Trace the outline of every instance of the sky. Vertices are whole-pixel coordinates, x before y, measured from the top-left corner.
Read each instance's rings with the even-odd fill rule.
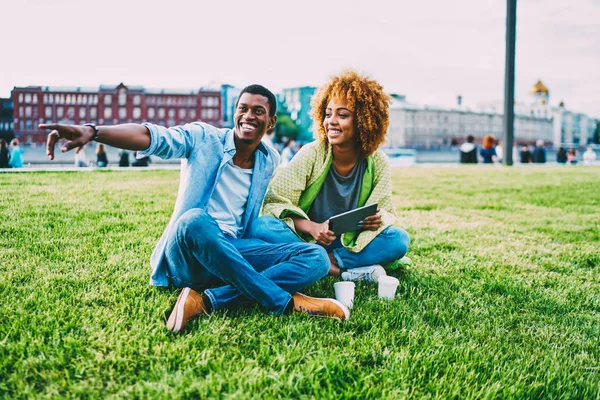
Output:
[[[3,36],[0,66],[0,97],[8,97],[14,86],[97,86],[104,84],[142,85],[148,88],[218,88],[223,82],[242,87],[252,83],[260,83],[276,92],[289,87],[322,85],[330,77],[350,67],[379,81],[389,93],[405,94],[411,103],[445,106],[455,105],[457,95],[462,95],[463,104],[474,109],[479,102],[502,100],[504,89],[506,0],[368,0],[305,0],[292,2],[283,0],[172,0],[168,1],[106,0],[95,2],[68,0],[1,0]],[[529,101],[528,91],[540,78],[550,91],[550,103],[556,105],[563,100],[567,108],[600,119],[600,0],[517,0],[516,101]]]

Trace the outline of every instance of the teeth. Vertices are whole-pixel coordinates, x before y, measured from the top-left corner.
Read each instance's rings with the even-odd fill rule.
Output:
[[[252,129],[256,128],[254,126],[249,124],[243,123],[242,126],[243,129]]]

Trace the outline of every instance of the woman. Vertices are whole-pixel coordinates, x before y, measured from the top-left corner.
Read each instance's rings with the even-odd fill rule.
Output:
[[[498,161],[497,154],[495,149],[496,141],[495,137],[492,135],[487,135],[483,140],[482,144],[482,148],[479,154],[482,156],[484,164],[497,163]]]
[[[23,157],[22,159],[23,151],[21,147],[20,147],[18,139],[14,138],[11,142],[10,155],[9,165],[13,168],[19,168],[23,167]]]
[[[557,163],[564,164],[568,163],[567,162],[567,153],[566,149],[562,146],[561,145],[557,153]]]
[[[84,151],[85,146],[80,146],[75,149],[75,166],[78,167],[88,167],[87,156],[86,158],[85,149]]]
[[[569,164],[573,165],[577,164],[577,153],[575,148],[573,147],[571,147],[568,151],[567,156],[567,160]]]
[[[108,165],[108,161],[107,156],[104,145],[101,143],[99,143],[96,149],[96,155],[97,159],[96,164],[97,167],[105,167]]]
[[[390,169],[387,157],[378,148],[384,142],[389,122],[389,97],[377,82],[350,70],[333,78],[317,92],[312,101],[312,117],[317,129],[318,140],[304,146],[274,180],[265,198],[262,217],[253,224],[250,235],[272,243],[283,243],[299,241],[317,242],[328,251],[331,263],[330,275],[340,276],[345,280],[377,280],[379,275],[385,275],[385,270],[378,264],[388,264],[391,270],[403,264],[400,260],[407,251],[410,240],[406,231],[391,225],[395,222],[395,211],[393,207]],[[357,231],[344,233],[338,238],[329,229],[329,218],[340,213],[377,202],[380,208],[376,214],[365,218]]]
[[[9,168],[10,152],[8,148],[7,143],[5,139],[0,139],[0,168]]]

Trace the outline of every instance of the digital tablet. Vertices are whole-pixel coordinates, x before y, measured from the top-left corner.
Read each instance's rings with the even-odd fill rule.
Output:
[[[354,231],[360,229],[358,223],[367,217],[376,214],[378,207],[378,203],[368,205],[331,217],[329,221],[329,229],[334,232],[337,237],[346,232]]]

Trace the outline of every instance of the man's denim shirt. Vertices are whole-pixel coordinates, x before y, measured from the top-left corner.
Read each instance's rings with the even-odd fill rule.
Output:
[[[235,155],[234,131],[230,129],[220,129],[204,123],[197,122],[169,128],[147,123],[142,124],[151,132],[151,143],[148,149],[138,153],[138,157],[154,155],[163,159],[181,158],[180,183],[173,214],[151,257],[152,274],[150,280],[151,285],[160,286],[168,286],[169,282],[166,274],[167,268],[167,261],[165,256],[166,240],[177,219],[188,210],[195,208],[206,208],[224,166]],[[279,162],[279,154],[273,149],[260,143],[255,154],[255,160],[250,190],[242,223],[242,233],[239,237],[243,237],[250,223],[257,218],[266,190]]]

